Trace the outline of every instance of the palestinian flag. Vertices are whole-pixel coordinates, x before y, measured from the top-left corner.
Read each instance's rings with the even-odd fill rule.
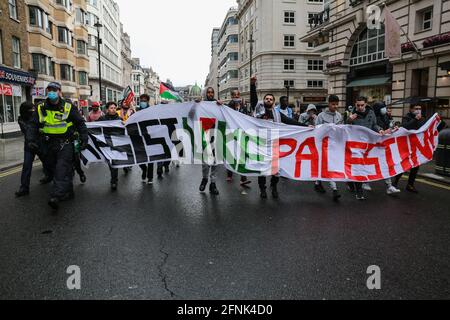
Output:
[[[180,97],[173,87],[169,84],[163,83],[163,81],[160,85],[160,96],[162,99],[169,100],[174,100],[178,102],[183,102],[182,98]]]

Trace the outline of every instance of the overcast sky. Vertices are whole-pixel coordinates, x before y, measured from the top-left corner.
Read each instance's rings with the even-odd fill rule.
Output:
[[[124,29],[131,37],[132,56],[141,58],[141,64],[147,67],[152,67],[160,76],[161,80],[171,79],[175,86],[182,86],[196,83],[203,85],[209,70],[211,51],[211,34],[213,27],[220,27],[229,8],[237,5],[236,0],[166,0],[162,1],[150,0],[116,0],[120,8],[121,20],[124,25]]]

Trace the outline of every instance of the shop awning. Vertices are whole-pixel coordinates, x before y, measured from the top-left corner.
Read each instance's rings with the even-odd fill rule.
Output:
[[[347,87],[361,87],[376,86],[389,84],[391,82],[391,78],[389,77],[373,77],[369,78],[359,79],[353,81],[348,84],[347,83]]]

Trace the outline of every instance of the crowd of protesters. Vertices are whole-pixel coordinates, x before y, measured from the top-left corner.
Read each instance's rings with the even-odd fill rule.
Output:
[[[20,109],[19,123],[25,138],[23,166],[20,189],[15,195],[20,198],[30,193],[30,180],[34,159],[38,156],[43,164],[44,177],[40,180],[41,184],[54,183],[49,205],[56,210],[59,202],[73,198],[73,180],[74,172],[78,173],[81,183],[85,183],[87,178],[81,166],[80,154],[87,146],[88,131],[85,122],[109,121],[119,120],[125,122],[137,112],[150,108],[150,97],[144,94],[139,97],[139,105],[109,102],[102,107],[98,102],[93,102],[89,112],[85,117],[81,110],[62,98],[61,87],[58,83],[51,83],[47,89],[48,97],[44,102],[36,106],[30,103],[23,103]],[[295,112],[289,105],[288,97],[282,96],[277,104],[273,94],[267,94],[259,101],[256,88],[256,78],[251,79],[250,105],[245,104],[238,90],[234,90],[228,107],[243,114],[269,121],[304,127],[313,127],[325,124],[363,126],[382,135],[389,134],[403,127],[409,130],[417,130],[426,123],[421,104],[412,104],[409,113],[399,122],[394,121],[391,108],[382,102],[377,102],[369,105],[366,97],[357,97],[354,107],[348,106],[343,114],[339,113],[338,108],[340,102],[338,97],[334,95],[328,96],[328,106],[319,112],[319,108],[312,104],[308,105],[304,113]],[[218,174],[217,165],[203,164],[200,191],[204,193],[209,182],[209,192],[216,197],[220,194],[217,185]],[[364,200],[367,192],[372,190],[370,185],[357,182],[347,183],[347,188],[359,200]],[[150,164],[140,165],[142,182],[153,185],[155,163]],[[400,193],[399,185],[402,174],[392,179],[385,180],[387,195]],[[410,171],[406,190],[413,193],[418,193],[414,183],[420,167],[416,167]],[[171,161],[156,163],[156,173],[159,180],[163,179],[163,173],[169,173]],[[280,179],[278,175],[272,175],[270,179],[270,188],[273,199],[279,197],[278,186]],[[110,166],[110,184],[113,191],[118,190],[119,170]],[[258,180],[261,199],[267,199],[267,177],[261,176]],[[209,86],[206,90],[205,101],[215,101],[219,106],[224,104],[215,98],[215,90]],[[328,182],[335,202],[340,200],[341,196],[336,182]],[[251,183],[248,177],[240,176],[240,184],[242,188],[249,188]],[[320,180],[314,183],[314,190],[319,193],[327,193]],[[233,172],[227,170],[225,179],[230,184],[233,180]],[[131,172],[131,168],[124,168],[125,175]]]

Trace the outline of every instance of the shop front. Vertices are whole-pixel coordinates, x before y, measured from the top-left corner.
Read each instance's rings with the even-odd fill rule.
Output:
[[[17,120],[18,122],[19,112],[21,103],[27,100],[31,101],[31,90],[35,83],[36,77],[29,73],[1,66],[0,67],[0,121],[2,125],[2,130],[1,134],[3,138],[7,134],[18,131]]]

